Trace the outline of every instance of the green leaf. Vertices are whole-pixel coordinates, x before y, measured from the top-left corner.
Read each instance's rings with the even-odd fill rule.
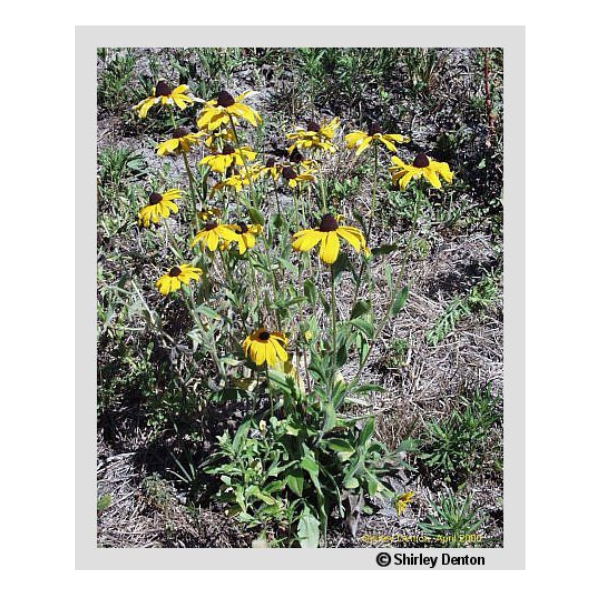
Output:
[[[309,300],[312,305],[315,305],[317,301],[317,291],[316,287],[314,283],[311,279],[306,279],[304,282],[304,294]]]
[[[320,523],[309,508],[305,507],[299,521],[297,531],[301,548],[317,548],[319,543],[319,533]]]
[[[300,463],[300,467],[307,471],[311,476],[318,476],[319,472],[319,467],[317,463],[314,458],[314,454],[303,444],[305,454]]]
[[[398,250],[398,245],[394,244],[388,244],[390,245],[385,245],[371,249],[373,256],[387,255],[388,254],[397,250]]]
[[[408,296],[409,290],[407,286],[405,286],[398,295],[395,300],[391,312],[392,316],[396,316],[402,309],[406,303]]]
[[[302,497],[302,495],[304,484],[304,476],[302,470],[298,468],[294,468],[286,477],[285,482],[289,488],[293,493],[299,497]]]
[[[368,321],[364,319],[357,318],[349,321],[349,323],[364,334],[367,338],[372,339],[374,332],[374,328],[373,324]]]
[[[221,315],[211,308],[207,306],[203,305],[197,305],[196,308],[196,312],[200,313],[206,316],[215,320],[221,320]]]
[[[254,208],[248,208],[248,211],[252,222],[259,225],[264,226],[265,222],[265,220],[263,214],[258,210]]]
[[[363,427],[359,436],[358,445],[361,446],[365,445],[366,443],[371,437],[374,431],[375,421],[374,417],[370,417],[372,418],[367,419]]]
[[[351,319],[355,319],[360,317],[371,312],[371,305],[369,301],[359,300],[354,306],[351,313]]]
[[[111,504],[111,498],[110,494],[106,494],[97,499],[97,513],[101,513],[109,508]]]

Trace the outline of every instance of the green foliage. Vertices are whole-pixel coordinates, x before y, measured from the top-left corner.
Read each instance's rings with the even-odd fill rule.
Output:
[[[134,57],[130,50],[121,50],[117,49],[111,50],[104,49],[98,56],[105,61],[106,65],[99,79],[97,92],[98,102],[98,106],[110,111],[124,108],[127,104],[132,102],[131,87],[131,82],[133,75],[136,62]]]
[[[477,391],[470,397],[461,397],[458,408],[453,410],[449,417],[440,421],[426,423],[426,437],[421,460],[430,468],[444,476],[448,481],[459,476],[467,476],[474,471],[483,468],[490,441],[492,428],[500,422],[499,398],[493,396],[489,386],[484,390]]]
[[[217,498],[228,506],[227,513],[249,527],[272,528],[286,546],[297,544],[303,547],[318,547],[320,535],[325,536],[329,517],[334,511],[343,519],[347,513],[348,497],[393,497],[394,492],[383,483],[383,476],[402,466],[407,466],[400,457],[400,449],[392,453],[374,437],[375,419],[371,416],[348,417],[340,413],[347,400],[348,387],[340,381],[335,385],[332,400],[320,397],[319,392],[307,395],[301,393],[292,378],[272,372],[270,376],[275,390],[283,394],[281,417],[272,416],[266,421],[248,417],[232,437],[228,432],[219,438],[219,451],[214,460],[218,463],[205,471],[220,478],[222,484]],[[355,394],[366,390],[356,389]]]
[[[430,507],[431,511],[428,515],[427,521],[418,524],[424,533],[437,539],[442,546],[455,547],[463,547],[471,544],[468,536],[474,536],[483,524],[483,520],[478,518],[477,510],[471,507],[472,500],[470,496],[464,499],[450,493],[438,503],[432,501]]]
[[[481,281],[472,287],[466,297],[460,297],[454,298],[437,319],[432,329],[426,332],[425,338],[430,345],[437,345],[451,333],[462,319],[474,313],[481,312],[489,308],[496,300],[499,294],[497,279],[496,273],[487,273]]]
[[[98,516],[105,511],[111,506],[112,499],[110,494],[105,494],[97,499],[97,512]]]

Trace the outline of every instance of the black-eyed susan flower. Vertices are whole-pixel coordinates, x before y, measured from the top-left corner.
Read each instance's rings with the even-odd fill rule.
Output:
[[[224,173],[230,167],[234,165],[241,166],[248,162],[253,162],[256,158],[257,154],[248,147],[244,147],[237,149],[230,144],[225,144],[221,152],[209,155],[203,158],[199,164],[207,164],[214,172]]]
[[[152,95],[142,101],[134,106],[132,110],[137,110],[140,118],[145,118],[151,107],[158,104],[162,106],[169,105],[174,105],[183,110],[198,100],[198,99],[189,94],[187,85],[181,85],[173,89],[171,86],[164,81],[159,81],[153,90]]]
[[[313,174],[316,171],[313,169],[307,169],[303,171],[297,170],[293,167],[287,166],[282,169],[281,173],[283,178],[290,188],[295,188],[299,183],[306,182],[314,182],[315,178]]]
[[[258,224],[254,224],[248,225],[242,222],[239,222],[233,225],[226,225],[226,227],[230,228],[233,232],[237,234],[237,238],[233,241],[237,242],[240,255],[243,255],[249,249],[253,248],[256,243],[256,236],[262,234],[263,230],[262,226]],[[232,242],[226,242],[227,248]]]
[[[155,284],[161,294],[166,295],[180,289],[182,284],[189,285],[192,280],[198,281],[203,271],[199,268],[194,267],[190,264],[180,264],[182,265],[172,267],[169,271],[160,277]]]
[[[228,91],[221,91],[215,100],[206,101],[197,121],[198,128],[212,131],[224,124],[228,124],[230,120],[236,117],[242,118],[255,126],[262,122],[261,116],[253,109],[242,101],[258,92],[249,90],[234,98]]]
[[[288,361],[288,355],[285,349],[288,342],[287,338],[284,333],[277,331],[271,332],[265,328],[261,328],[247,336],[243,344],[243,349],[246,356],[250,358],[257,366],[261,366],[266,362],[268,366],[275,366]]]
[[[193,133],[183,127],[178,127],[173,131],[172,138],[160,144],[157,148],[158,155],[162,156],[166,154],[173,153],[177,154],[186,153],[191,150],[192,146],[200,143],[200,135],[197,133]]]
[[[350,149],[356,149],[356,156],[358,156],[372,144],[378,142],[384,144],[391,152],[396,152],[396,143],[408,143],[410,139],[400,134],[395,134],[383,133],[380,125],[376,123],[372,123],[367,132],[356,130],[351,132],[345,136],[346,145]]]
[[[165,219],[169,217],[171,212],[176,214],[179,209],[173,200],[180,198],[182,194],[181,190],[173,188],[168,190],[162,194],[155,192],[151,193],[148,200],[148,204],[139,211],[138,220],[138,225],[142,225],[149,228],[151,222],[155,224],[159,223],[161,219]]]
[[[236,143],[235,135],[232,129],[228,128],[223,128],[219,130],[209,131],[201,129],[199,133],[205,135],[203,142],[211,151],[216,152],[216,148],[220,145],[222,146],[229,143]]]
[[[228,242],[236,241],[237,234],[225,225],[214,222],[208,222],[203,229],[198,232],[194,238],[191,245],[193,248],[196,244],[200,243],[203,250],[207,247],[214,252],[217,248],[221,240]]]
[[[308,122],[306,128],[299,128],[292,133],[285,136],[294,143],[288,149],[289,154],[293,154],[294,150],[311,148],[324,150],[332,153],[336,151],[336,147],[332,142],[336,131],[340,123],[340,119],[337,116],[328,123],[324,120],[320,125],[314,120]]]
[[[344,239],[358,252],[362,251],[367,252],[366,241],[364,235],[358,228],[340,225],[338,220],[331,214],[327,214],[322,217],[319,227],[315,229],[304,230],[294,234],[292,246],[295,251],[305,252],[309,251],[318,244],[321,243],[320,254],[320,259],[327,264],[333,264],[337,260],[340,249],[340,237]]]
[[[454,173],[450,169],[447,163],[430,160],[424,153],[418,153],[412,164],[405,163],[398,157],[392,157],[392,165],[389,169],[394,184],[400,184],[402,189],[406,189],[412,179],[419,179],[423,176],[427,179],[432,186],[438,189],[442,187],[438,174],[448,183],[452,183]]]

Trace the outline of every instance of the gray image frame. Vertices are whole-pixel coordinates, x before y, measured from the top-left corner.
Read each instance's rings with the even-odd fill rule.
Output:
[[[525,28],[521,26],[491,27],[412,27],[388,26],[346,27],[336,26],[196,27],[78,26],[76,30],[76,388],[75,436],[76,448],[76,569],[301,569],[334,570],[380,569],[377,558],[380,548],[319,549],[139,549],[97,548],[96,541],[96,292],[96,58],[98,47],[501,47],[504,51],[504,174],[505,255],[504,294],[505,337],[504,342],[504,548],[483,549],[386,549],[392,556],[391,564],[384,569],[429,569],[431,564],[401,565],[395,563],[394,554],[439,558],[435,569],[525,569],[525,95]],[[441,555],[483,557],[486,564],[475,566],[442,564]]]

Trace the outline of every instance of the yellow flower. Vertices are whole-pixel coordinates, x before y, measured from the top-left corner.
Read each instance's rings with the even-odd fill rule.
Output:
[[[162,156],[169,153],[174,153],[178,154],[190,152],[192,146],[200,143],[200,135],[197,133],[192,133],[183,127],[179,127],[174,130],[172,138],[160,144],[157,148],[158,155]]]
[[[376,142],[383,143],[391,152],[396,152],[396,148],[395,143],[408,143],[410,139],[400,134],[384,134],[379,124],[373,123],[366,132],[356,130],[351,132],[345,136],[345,140],[349,149],[356,149],[356,156],[358,156],[372,144]]]
[[[174,89],[164,81],[159,81],[153,90],[151,96],[145,99],[133,107],[133,110],[137,110],[140,118],[145,118],[150,108],[156,104],[165,105],[175,105],[183,111],[189,105],[199,100],[189,94],[187,85],[180,85]]]
[[[289,359],[285,347],[288,341],[284,333],[278,331],[270,332],[265,328],[261,328],[247,336],[243,344],[243,348],[245,355],[251,359],[258,367],[265,363],[270,366],[274,366]]]
[[[217,208],[209,208],[197,212],[198,216],[203,222],[212,221],[222,216],[222,211]]]
[[[438,174],[448,183],[452,183],[454,173],[450,169],[448,164],[444,162],[438,162],[431,160],[423,153],[418,153],[412,164],[407,164],[397,157],[392,157],[392,165],[389,169],[394,184],[400,183],[401,188],[405,190],[413,178],[418,180],[423,176],[430,182],[433,187],[440,189],[441,183]]]
[[[313,182],[316,180],[312,174],[316,171],[313,169],[309,169],[302,171],[298,173],[293,167],[287,166],[282,169],[282,176],[283,178],[291,188],[295,188],[299,183],[304,182]]]
[[[398,516],[402,516],[408,505],[411,502],[415,492],[410,491],[402,494],[396,499],[395,504]]]
[[[275,181],[279,179],[285,167],[297,168],[297,165],[301,165],[303,169],[307,171],[312,170],[317,165],[317,161],[310,159],[305,159],[297,149],[294,149],[289,158],[289,161],[277,161],[272,157],[268,159],[263,168],[263,174],[270,174]]]
[[[209,250],[214,252],[217,248],[221,239],[231,242],[232,241],[237,241],[237,234],[230,229],[226,225],[218,224],[215,222],[210,222],[205,225],[204,229],[198,232],[194,238],[191,245],[193,247],[200,242],[203,250],[208,246]]]
[[[294,144],[287,150],[291,154],[296,150],[302,148],[306,149],[313,148],[335,152],[336,148],[332,141],[336,131],[340,123],[340,119],[337,116],[328,123],[324,120],[321,125],[312,120],[307,123],[306,129],[298,128],[295,132],[286,135],[287,139],[294,141]]]
[[[358,228],[346,226],[340,226],[337,219],[331,214],[326,214],[322,219],[318,229],[312,229],[304,230],[294,234],[292,246],[295,251],[307,252],[321,242],[320,255],[320,259],[327,264],[334,264],[338,257],[340,248],[340,237],[346,240],[357,252],[366,251],[366,241],[363,234]]]
[[[138,225],[142,225],[149,228],[151,222],[157,224],[162,218],[167,219],[171,212],[177,213],[179,209],[173,200],[181,197],[182,191],[178,189],[169,189],[163,194],[154,191],[150,194],[148,204],[139,211],[138,221]]]
[[[249,167],[247,172],[245,168],[240,170],[234,169],[233,173],[223,180],[214,185],[211,194],[211,198],[219,190],[223,189],[225,187],[232,187],[238,192],[242,190],[242,188],[250,185],[251,181],[254,181],[264,173],[264,166],[260,164],[256,164]]]
[[[215,100],[206,101],[197,121],[198,128],[213,131],[222,125],[230,122],[230,118],[239,117],[246,120],[255,126],[262,122],[262,118],[254,109],[243,103],[246,98],[257,93],[250,90],[234,98],[231,94],[226,91],[221,91]]]
[[[256,243],[256,235],[260,235],[263,230],[263,226],[256,224],[247,225],[240,221],[239,223],[232,225],[227,225],[225,226],[238,235],[233,241],[238,243],[238,247],[240,255],[243,255],[248,249],[252,249]],[[232,242],[226,240],[224,247],[227,249]]]
[[[256,159],[256,153],[246,146],[238,149],[229,144],[225,144],[221,152],[216,154],[208,155],[201,160],[199,164],[208,164],[211,169],[216,172],[223,173],[233,165],[242,166],[245,162],[250,162]]]
[[[206,136],[204,140],[205,145],[214,151],[215,145],[216,147],[218,141],[225,143],[235,142],[235,136],[232,130],[228,128],[222,128],[224,129],[208,132],[201,130]],[[236,122],[238,120],[233,120]]]
[[[182,284],[189,285],[192,279],[198,281],[203,270],[194,267],[190,264],[182,264],[172,268],[158,279],[155,285],[159,290],[161,294],[166,295],[174,291],[179,290]]]

